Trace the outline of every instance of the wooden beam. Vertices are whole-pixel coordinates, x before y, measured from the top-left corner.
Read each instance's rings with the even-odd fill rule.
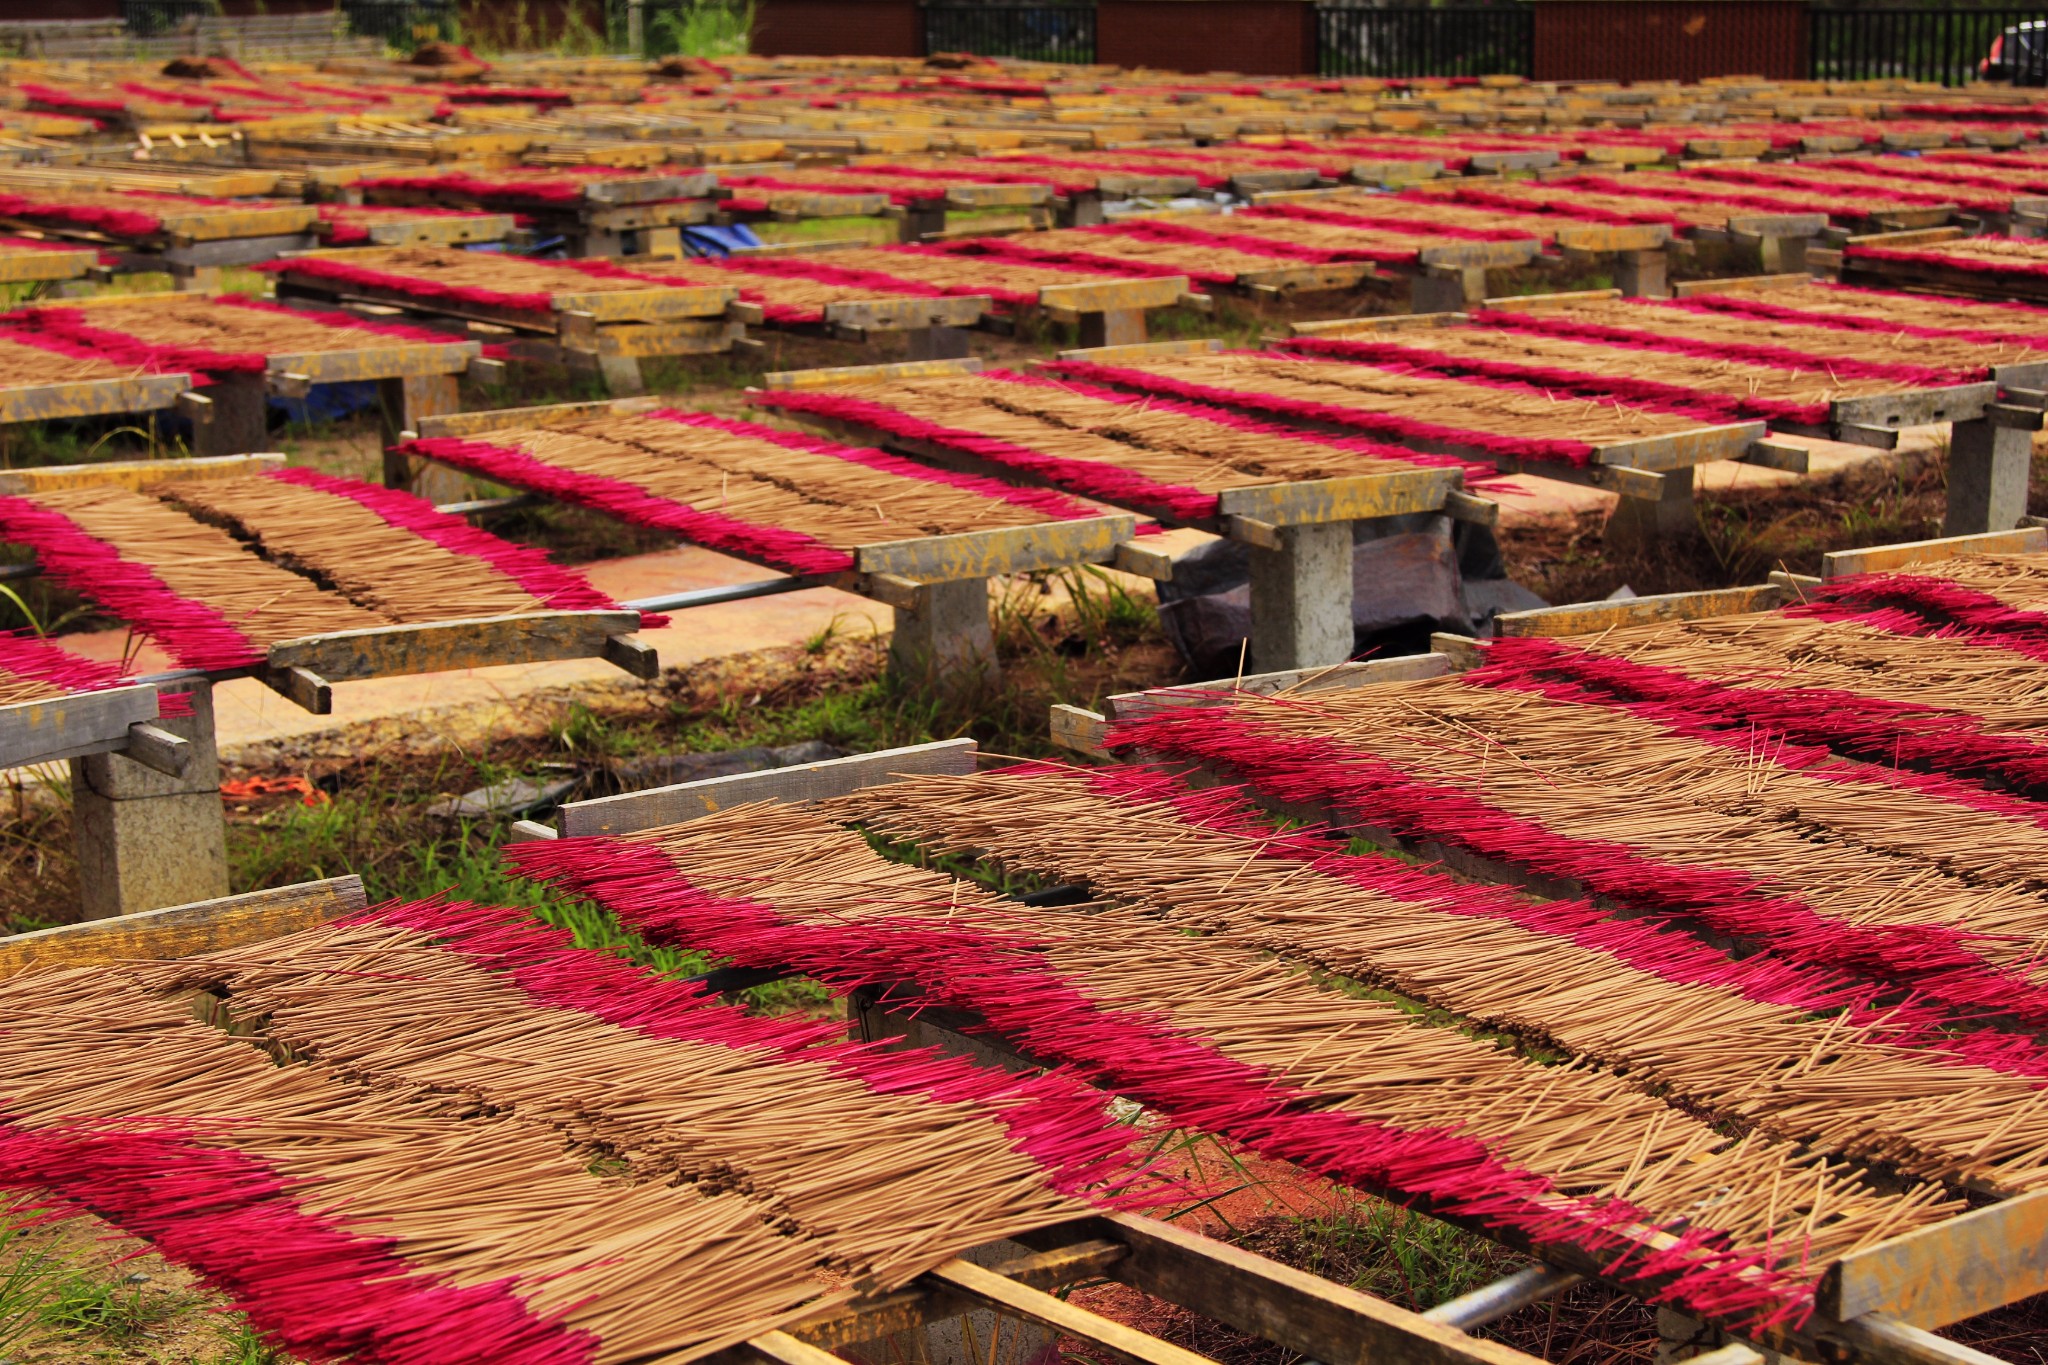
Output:
[[[952,375],[980,373],[986,363],[976,356],[957,359],[914,361],[891,364],[830,368],[768,373],[763,376],[763,387],[770,391],[804,390],[833,387],[846,383],[900,379],[916,379]]]
[[[1038,305],[1044,309],[1079,314],[1148,309],[1172,306],[1191,289],[1190,279],[1181,276],[1112,280],[1095,283],[1047,286],[1039,290]]]
[[[1813,284],[1814,280],[1810,274],[1800,273],[1674,282],[1671,287],[1674,298],[1686,298],[1727,293],[1753,293]]]
[[[1996,1203],[1901,1235],[1841,1258],[1826,1269],[1817,1292],[1817,1307],[1829,1316],[1846,1321],[1876,1312],[1913,1327],[1936,1328],[2048,1291],[2048,1191],[2038,1191]]]
[[[1107,718],[1103,714],[1070,704],[1054,704],[1049,711],[1049,736],[1054,746],[1102,760],[1108,760],[1114,757],[1104,745]]]
[[[1831,580],[1862,574],[1895,571],[1916,564],[1933,562],[1964,554],[2029,554],[2048,550],[2048,530],[2038,527],[2023,527],[2008,531],[1997,531],[1828,553],[1823,556],[1822,579]]]
[[[1482,305],[1488,309],[1522,311],[1551,307],[1568,307],[1584,302],[1601,302],[1624,297],[1620,289],[1610,288],[1557,292],[1544,294],[1491,298],[1485,299]]]
[[[1122,721],[1161,710],[1222,704],[1235,694],[1276,695],[1285,692],[1298,695],[1387,683],[1421,680],[1445,675],[1453,670],[1447,656],[1436,652],[1385,659],[1267,673],[1112,695],[1105,700],[1108,716]]]
[[[573,611],[371,628],[273,643],[265,663],[272,674],[300,668],[327,680],[347,680],[449,671],[503,664],[603,656],[611,637],[631,634],[640,627],[639,613],[624,611]]]
[[[1387,315],[1289,323],[1287,333],[1291,336],[1311,336],[1344,337],[1463,325],[1470,322],[1469,314],[1462,312],[1431,312]],[[1618,296],[1619,291],[1596,291],[1604,295],[1611,294]],[[1487,306],[1493,306],[1499,301],[1487,300]]]
[[[1560,637],[1593,634],[1620,627],[1776,609],[1791,600],[1791,594],[1778,585],[1765,584],[1736,588],[1645,596],[1626,600],[1584,603],[1505,614],[1495,618],[1496,633],[1502,636]]]
[[[131,725],[157,719],[160,707],[156,688],[147,684],[84,692],[0,707],[0,770],[117,749],[125,745]]]
[[[108,919],[93,920],[0,939],[0,977],[7,977],[36,966],[77,967],[118,962],[182,958],[258,942],[294,933],[362,910],[367,903],[360,877],[351,875]]]
[[[193,385],[191,375],[179,373],[0,388],[0,423],[52,420],[60,418],[151,411],[172,406]]]
[[[986,578],[994,575],[1109,561],[1119,544],[1135,535],[1136,516],[1119,514],[859,546],[855,549],[856,567],[860,573],[897,575],[923,582],[943,582]]]
[[[1208,1358],[1087,1310],[1044,1292],[1018,1283],[958,1257],[939,1266],[924,1277],[1006,1314],[1041,1324],[1060,1335],[1074,1337],[1112,1357],[1133,1365],[1214,1365]]]
[[[1835,400],[1830,406],[1830,419],[1833,423],[1893,429],[1947,422],[1975,420],[1997,399],[1998,384],[1988,381]]]
[[[1717,460],[1739,460],[1752,444],[1766,435],[1766,424],[1758,422],[1704,427],[1667,436],[1642,438],[1602,447],[1594,451],[1594,462],[1607,466],[1622,466],[1645,471],[1659,471],[1682,468]]]
[[[559,823],[564,836],[621,834],[687,821],[738,805],[762,801],[800,804],[842,795],[906,775],[958,775],[973,772],[977,747],[972,739],[957,739],[717,778],[568,804],[561,807]]]
[[[426,417],[420,420],[416,434],[422,438],[469,437],[495,430],[560,424],[602,416],[622,416],[650,412],[664,405],[661,400],[639,397],[566,403]]]
[[[1056,357],[1061,360],[1083,360],[1106,364],[1123,364],[1183,355],[1216,353],[1224,349],[1223,343],[1215,339],[1188,339],[1181,340],[1059,350]]]
[[[1409,470],[1227,489],[1218,494],[1219,513],[1227,517],[1247,517],[1277,526],[1285,526],[1359,520],[1441,509],[1460,477],[1456,470],[1424,467]]]
[[[277,452],[169,460],[113,461],[91,464],[30,467],[0,471],[0,493],[18,495],[77,488],[115,486],[136,490],[171,479],[214,479],[243,477],[283,466],[287,457]]]

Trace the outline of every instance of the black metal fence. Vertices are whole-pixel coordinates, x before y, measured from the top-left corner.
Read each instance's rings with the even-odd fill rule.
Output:
[[[1958,85],[1977,78],[1995,40],[2009,27],[2048,20],[2048,9],[1872,9],[1836,10],[1815,8],[1809,11],[1810,68],[1813,78],[1835,80],[1900,79]],[[2039,84],[2048,68],[2041,50],[2031,44],[2033,81]],[[2011,61],[2016,45],[2008,41],[2004,56]]]
[[[457,18],[454,0],[341,0],[340,7],[351,32],[359,36],[378,38],[402,50],[410,50],[424,42],[454,38],[457,33]]]
[[[137,37],[157,37],[176,32],[201,18],[221,14],[221,8],[217,0],[122,0],[122,15],[126,32]]]
[[[1322,6],[1317,13],[1320,75],[1381,77],[1529,75],[1531,67],[1534,13],[1527,5],[1497,8],[1387,8],[1346,6]]]
[[[1092,5],[1049,6],[973,4],[925,7],[924,14],[926,53],[959,52],[982,56],[1069,63],[1091,63],[1096,57],[1096,12]]]

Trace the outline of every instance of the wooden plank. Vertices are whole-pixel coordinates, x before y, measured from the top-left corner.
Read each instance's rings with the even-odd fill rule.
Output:
[[[560,340],[563,351],[589,355],[639,357],[720,353],[730,350],[735,339],[744,335],[744,326],[736,320],[718,317],[647,323],[602,323],[585,335],[571,335],[565,331]]]
[[[1078,1338],[1093,1356],[1098,1351],[1133,1365],[1215,1365],[1209,1358],[1088,1311],[1065,1300],[1021,1284],[958,1257],[937,1267],[922,1278],[938,1283],[1007,1314],[1036,1322],[1063,1336]]]
[[[1590,602],[1500,615],[1495,622],[1497,635],[1560,637],[1592,634],[1620,627],[1771,610],[1790,602],[1793,596],[1779,585],[1765,584],[1734,588],[1648,596],[1616,601]]]
[[[964,327],[973,325],[985,314],[995,310],[990,296],[918,297],[914,296],[838,302],[825,305],[824,320],[827,325],[852,328],[864,332],[892,332],[923,328],[935,325]]]
[[[1669,224],[1596,225],[1588,224],[1562,224],[1554,231],[1554,238],[1560,249],[1591,254],[1658,249],[1670,243],[1672,233]]]
[[[1974,420],[1984,415],[1986,408],[1997,400],[1998,383],[1990,381],[1838,400],[1830,405],[1830,419],[1836,424],[1898,429],[1912,426]]]
[[[1961,239],[1968,235],[1963,228],[1944,226],[1869,234],[1853,235],[1847,238],[1847,245],[1866,245],[1897,248],[1931,244]]]
[[[91,248],[68,250],[38,249],[0,251],[0,283],[14,283],[82,278],[98,261],[99,253]]]
[[[661,400],[642,397],[552,404],[531,407],[425,417],[418,422],[418,435],[423,438],[468,437],[495,430],[555,425],[608,415],[624,416],[652,411],[664,405]]]
[[[1417,253],[1417,262],[1426,267],[1434,266],[1458,268],[1513,268],[1527,264],[1540,254],[1543,245],[1538,239],[1531,238],[1523,241],[1483,241],[1449,242],[1420,248]]]
[[[1049,736],[1056,747],[1106,761],[1114,757],[1103,744],[1106,728],[1106,719],[1102,714],[1069,704],[1054,704],[1049,711]]]
[[[266,369],[272,374],[290,373],[302,375],[316,383],[353,382],[418,375],[462,373],[482,352],[481,342],[451,339],[445,344],[418,343],[301,353],[282,353],[266,356]]]
[[[1247,517],[1278,526],[1284,526],[1360,520],[1440,509],[1461,476],[1454,469],[1426,468],[1230,489],[1219,493],[1219,513],[1231,517]]]
[[[563,836],[616,835],[683,822],[741,805],[765,801],[799,804],[835,797],[911,775],[964,775],[974,770],[977,745],[972,739],[956,739],[756,772],[739,774],[567,804],[561,808],[559,823]]]
[[[1369,279],[1384,278],[1371,262],[1349,262],[1258,270],[1238,275],[1236,282],[1239,286],[1256,291],[1276,294],[1349,288]]]
[[[192,376],[180,373],[0,388],[0,423],[50,420],[60,418],[150,411],[174,406],[179,394],[192,389]]]
[[[1822,579],[1831,580],[1867,573],[1892,572],[1919,563],[1933,562],[1963,554],[2027,554],[2048,551],[2048,531],[2038,527],[2024,527],[2012,530],[1974,534],[1827,553],[1823,556]]]
[[[1059,360],[1085,360],[1107,364],[1121,364],[1181,355],[1217,353],[1224,349],[1224,343],[1218,339],[1202,338],[1063,350],[1056,353]]]
[[[1440,651],[1371,661],[1349,662],[1333,666],[1280,671],[1109,696],[1105,703],[1110,717],[1121,721],[1160,710],[1222,704],[1234,694],[1274,695],[1284,692],[1301,694],[1431,678],[1451,672],[1451,661]]]
[[[551,295],[551,307],[559,313],[584,313],[597,322],[648,321],[723,315],[728,305],[739,297],[736,286],[692,285],[609,291],[563,292]]]
[[[1797,273],[1675,282],[1671,286],[1674,298],[1686,298],[1727,293],[1752,293],[1810,285],[1815,281],[1809,273]]]
[[[118,748],[126,742],[130,725],[158,718],[158,693],[152,685],[136,685],[70,694],[59,697],[0,706],[0,770]]]
[[[1847,1321],[1875,1311],[1914,1327],[1937,1328],[2048,1291],[2048,1191],[2038,1191],[1996,1203],[1901,1235],[1842,1258],[1826,1268],[1817,1293],[1817,1307],[1830,1317]]]
[[[1609,288],[1558,292],[1533,295],[1489,298],[1482,301],[1485,308],[1499,310],[1527,310],[1555,306],[1570,306],[1585,302],[1599,302],[1622,298],[1622,290]]]
[[[1817,236],[1829,226],[1827,214],[1819,213],[1766,214],[1737,213],[1729,216],[1724,225],[1730,233],[1751,238],[1809,238]]]
[[[838,386],[843,383],[873,380],[930,378],[939,376],[980,373],[985,367],[985,362],[976,356],[957,359],[913,361],[890,364],[830,368],[768,373],[763,376],[763,388],[773,391],[803,390]]]
[[[1608,466],[1624,466],[1640,470],[1655,471],[1683,468],[1711,461],[1740,459],[1751,445],[1766,435],[1766,424],[1759,422],[1706,427],[1667,436],[1644,438],[1599,448],[1594,453],[1595,463]]]
[[[0,471],[0,494],[18,495],[86,487],[116,486],[136,490],[171,479],[215,479],[244,477],[283,466],[287,458],[279,452],[166,460],[112,461],[98,464],[28,467]]]
[[[1172,306],[1192,288],[1189,279],[1185,276],[1116,280],[1093,283],[1047,286],[1040,289],[1037,302],[1041,308],[1076,313],[1089,313],[1138,310]]]
[[[0,979],[37,966],[71,968],[127,961],[176,959],[237,947],[295,933],[364,909],[366,900],[360,877],[352,875],[329,879],[0,938]]]
[[[1470,315],[1462,312],[1435,312],[1431,313],[1392,314],[1372,317],[1342,318],[1321,321],[1295,322],[1288,324],[1287,334],[1291,336],[1326,336],[1343,337],[1446,327],[1467,324],[1470,320]],[[1488,300],[1489,307],[1497,301]]]
[[[1148,1294],[1183,1305],[1245,1333],[1266,1338],[1306,1358],[1338,1365],[1386,1362],[1402,1365],[1537,1365],[1536,1359],[1498,1342],[1472,1337],[1359,1291],[1158,1220],[1113,1213],[1100,1219],[1101,1235],[1125,1243],[1130,1254],[1108,1267],[1110,1277]],[[1036,1245],[1036,1234],[1019,1239]]]
[[[857,546],[855,553],[857,571],[868,574],[894,574],[926,583],[985,578],[1000,574],[1105,562],[1113,557],[1117,545],[1135,534],[1136,517],[1122,514]]]
[[[266,667],[274,675],[301,668],[326,680],[345,680],[449,671],[504,664],[602,656],[611,636],[632,634],[640,625],[637,611],[575,611],[450,621],[342,632],[274,643],[268,651]]]

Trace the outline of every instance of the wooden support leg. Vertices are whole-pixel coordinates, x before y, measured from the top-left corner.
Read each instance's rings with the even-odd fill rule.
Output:
[[[594,230],[586,232],[570,241],[578,258],[614,258],[624,254],[624,245],[622,233],[615,231]]]
[[[216,293],[222,289],[222,268],[218,266],[173,266],[171,270],[175,290],[182,292]]]
[[[1766,274],[1804,273],[1807,269],[1806,250],[1809,238],[1801,237],[1767,237],[1760,238],[1759,246],[1762,268]]]
[[[646,388],[638,357],[626,355],[598,355],[598,368],[609,393],[616,398],[644,395]]]
[[[965,328],[935,325],[906,332],[910,360],[933,360],[965,358],[970,354],[969,337]]]
[[[194,424],[194,453],[202,456],[220,456],[264,451],[268,444],[267,421],[267,392],[262,376],[237,375],[224,378],[202,390],[211,414],[210,421]]]
[[[1113,311],[1084,313],[1080,315],[1078,329],[1078,345],[1083,348],[1143,344],[1148,336],[1146,313],[1141,309],[1122,309]]]
[[[1353,531],[1348,521],[1281,528],[1282,550],[1250,547],[1251,662],[1260,673],[1339,664],[1351,656],[1353,641]]]
[[[1099,225],[1106,221],[1100,191],[1086,191],[1076,193],[1068,197],[1059,213],[1059,225],[1063,227],[1077,227]]]
[[[401,432],[417,431],[420,418],[460,412],[459,381],[455,374],[406,376],[379,381],[380,418],[387,447],[399,439]],[[386,450],[384,457],[384,481],[387,487],[399,488],[436,503],[459,501],[468,495],[468,478],[459,471],[427,461],[417,460]]]
[[[899,240],[905,243],[918,243],[945,232],[947,216],[946,206],[942,200],[913,201],[898,224]]]
[[[1628,297],[1665,298],[1671,296],[1668,281],[1668,257],[1662,249],[1618,252],[1615,278],[1617,287]]]
[[[986,580],[977,578],[925,584],[915,608],[895,608],[895,626],[890,648],[890,671],[906,682],[948,688],[972,676],[976,671],[994,667],[995,653]]]
[[[116,752],[72,759],[75,841],[79,862],[84,916],[92,920],[225,896],[229,889],[210,683],[180,685],[193,697],[190,717],[160,719],[153,724],[190,741],[194,751],[185,776],[175,778],[152,770]]]
[[[1650,548],[1668,537],[1689,535],[1697,530],[1697,515],[1692,496],[1693,486],[1692,468],[1662,471],[1662,496],[1656,499],[1623,496],[1607,522],[1604,540],[1609,548]]]
[[[1949,461],[1947,499],[1942,535],[1949,536],[2013,529],[2026,514],[2031,458],[2031,435],[2027,430],[1993,425],[1986,419],[1954,423]]]
[[[652,256],[681,260],[684,255],[681,227],[670,226],[646,229],[642,234],[641,248],[644,253]]]
[[[1482,267],[1427,266],[1413,280],[1411,286],[1411,311],[1418,314],[1463,311],[1469,306],[1478,304],[1486,297],[1487,285],[1486,270]]]

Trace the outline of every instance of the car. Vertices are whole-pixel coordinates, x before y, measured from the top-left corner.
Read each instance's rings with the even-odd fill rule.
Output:
[[[2006,28],[1993,42],[1987,56],[1979,65],[1980,79],[2009,81],[2018,86],[2048,86],[2048,21],[2028,21]]]

